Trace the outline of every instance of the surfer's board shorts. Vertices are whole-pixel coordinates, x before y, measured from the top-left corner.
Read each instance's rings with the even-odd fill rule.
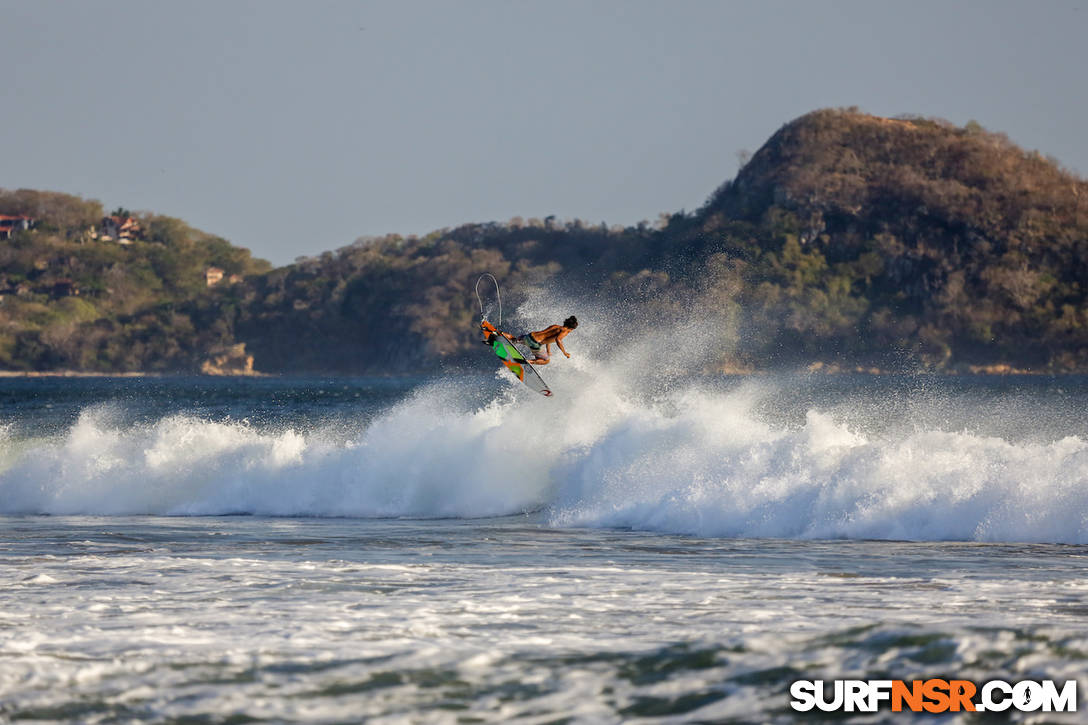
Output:
[[[516,339],[528,347],[529,351],[535,356],[534,359],[547,361],[550,359],[545,345],[532,338],[531,334],[527,333]]]

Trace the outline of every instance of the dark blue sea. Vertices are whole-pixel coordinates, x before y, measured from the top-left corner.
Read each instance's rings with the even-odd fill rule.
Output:
[[[1083,700],[1088,668],[1088,379],[1035,377],[827,376],[675,377],[632,385],[631,371],[602,371],[579,357],[545,370],[555,396],[540,397],[504,373],[423,378],[4,378],[0,384],[0,722],[578,722],[795,722],[788,691],[794,679],[1078,679]],[[904,715],[852,715],[855,722],[901,722]],[[1083,722],[1082,715],[1047,714],[1046,722]],[[940,722],[977,722],[950,714]]]

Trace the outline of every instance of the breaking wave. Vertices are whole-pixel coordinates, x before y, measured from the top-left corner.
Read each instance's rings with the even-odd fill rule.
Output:
[[[623,527],[716,537],[853,538],[1088,543],[1088,443],[1082,434],[1014,438],[917,422],[883,427],[858,423],[840,408],[816,405],[797,409],[796,417],[768,415],[767,399],[790,383],[769,378],[719,384],[659,372],[651,363],[651,344],[627,344],[604,366],[602,350],[592,354],[593,325],[578,340],[568,340],[575,356],[545,369],[556,397],[538,397],[502,373],[486,382],[500,392],[482,408],[467,391],[480,381],[460,378],[425,386],[357,429],[276,430],[233,421],[212,421],[180,413],[142,424],[123,423],[111,405],[89,407],[64,434],[40,440],[20,439],[0,427],[0,513],[12,514],[349,516],[354,517],[486,517],[537,511],[550,526]]]

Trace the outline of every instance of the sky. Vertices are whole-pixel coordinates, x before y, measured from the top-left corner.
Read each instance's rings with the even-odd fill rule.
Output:
[[[68,192],[116,206],[179,217],[278,264],[344,246],[365,235],[419,234],[467,223],[547,216],[626,225],[701,205],[717,186],[737,173],[739,151],[755,152],[781,125],[816,108],[850,106],[882,116],[909,114],[941,117],[960,125],[972,119],[1025,147],[1052,156],[1081,176],[1088,174],[1088,0],[911,2],[550,0],[357,2],[73,0],[0,0],[0,67],[6,70],[0,89],[0,189],[31,188]]]

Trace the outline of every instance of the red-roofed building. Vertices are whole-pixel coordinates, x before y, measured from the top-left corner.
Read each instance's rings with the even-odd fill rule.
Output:
[[[107,241],[115,239],[124,244],[140,238],[142,229],[136,219],[132,217],[111,216],[102,218],[100,238]]]
[[[28,230],[35,221],[33,218],[23,215],[6,215],[0,214],[0,239],[9,239],[15,231],[19,231]]]

